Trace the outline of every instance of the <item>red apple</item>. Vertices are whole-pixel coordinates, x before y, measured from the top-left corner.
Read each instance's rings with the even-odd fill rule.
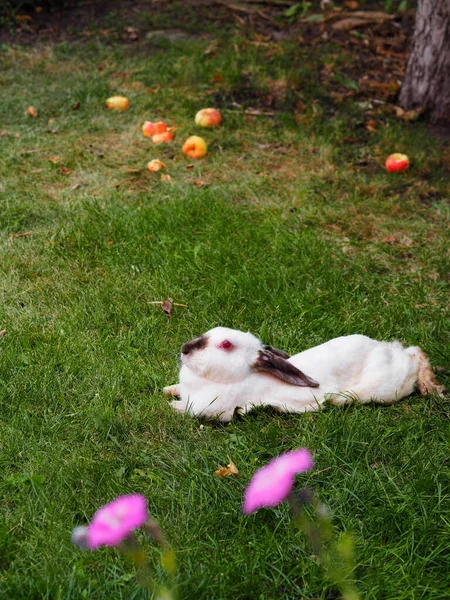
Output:
[[[145,137],[152,137],[153,135],[162,133],[167,131],[167,125],[163,122],[155,122],[145,121],[142,127],[142,132]]]
[[[108,98],[106,102],[106,105],[109,110],[113,110],[124,111],[128,109],[129,105],[129,101],[126,97],[120,96],[115,96]]]
[[[151,139],[154,144],[168,143],[172,141],[174,137],[173,133],[170,131],[165,131],[161,133],[154,134]]]
[[[199,110],[195,116],[195,123],[202,127],[215,127],[221,124],[222,118],[220,113],[217,109],[211,108]]]
[[[187,139],[183,145],[182,150],[184,154],[190,158],[197,159],[203,158],[207,153],[207,145],[204,139],[198,136],[192,136]]]
[[[409,159],[407,155],[399,153],[394,153],[389,156],[386,160],[385,164],[387,172],[398,172],[403,171],[407,169],[409,165]]]

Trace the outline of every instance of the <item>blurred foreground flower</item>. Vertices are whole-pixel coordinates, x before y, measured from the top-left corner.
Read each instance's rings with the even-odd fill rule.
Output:
[[[310,452],[306,449],[298,449],[281,455],[270,462],[255,473],[245,491],[244,497],[243,510],[245,514],[249,514],[257,510],[262,507],[272,507],[277,505],[287,498],[292,488],[296,474],[308,471],[313,467],[313,459]]]
[[[171,590],[165,586],[158,586],[151,578],[147,556],[144,550],[139,544],[133,534],[134,530],[142,527],[147,536],[158,543],[162,548],[161,564],[167,576],[172,577],[176,574],[175,556],[168,543],[163,532],[155,521],[149,517],[146,498],[139,494],[121,496],[97,510],[89,526],[79,526],[74,529],[71,537],[72,543],[83,549],[94,550],[103,545],[116,547],[133,560],[138,571],[137,578],[141,586],[153,590],[155,599],[166,600],[173,600],[174,596]]]
[[[133,530],[138,528],[144,524],[148,518],[147,507],[147,501],[142,495],[136,494],[131,495],[122,496],[101,508],[95,513],[87,532],[88,546],[91,549],[95,549],[102,545],[111,546],[117,546],[129,536]]]

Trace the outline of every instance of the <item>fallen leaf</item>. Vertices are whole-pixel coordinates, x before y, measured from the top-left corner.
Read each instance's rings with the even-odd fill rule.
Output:
[[[188,170],[193,170],[195,166],[194,164],[190,164],[186,166],[185,169]]]
[[[410,248],[414,246],[414,242],[412,239],[405,235],[403,235],[400,240],[400,242],[399,247],[404,248]]]
[[[121,34],[121,39],[128,41],[136,41],[138,38],[138,29],[135,28],[131,26],[126,26]],[[109,30],[105,30],[101,31],[106,35],[110,35],[111,30],[107,29]]]
[[[390,236],[385,237],[382,241],[391,245],[395,245],[399,248],[411,248],[414,244],[413,240],[405,235],[402,235],[399,237],[393,234],[388,235]]]
[[[160,91],[161,87],[159,84],[154,88],[147,88],[145,91],[145,93],[150,94],[158,93]]]
[[[140,173],[141,171],[141,169],[134,169],[128,168],[130,169],[126,169],[126,172],[131,173]]]
[[[26,232],[18,233],[11,233],[9,236],[9,240],[11,240],[17,238],[28,236],[33,234],[33,231],[24,231]]]
[[[335,22],[331,26],[331,28],[336,31],[349,31],[356,28],[370,25],[376,23],[382,23],[390,20],[395,19],[395,15],[378,11],[358,11],[350,14],[352,16],[345,17]]]
[[[317,23],[322,22],[325,20],[325,16],[321,13],[316,13],[306,16],[302,21],[302,22],[311,23]]]
[[[376,120],[368,120],[366,123],[366,129],[371,132],[375,132],[377,131],[378,123]]]
[[[195,186],[200,187],[209,186],[209,183],[203,180],[197,179],[193,179],[192,182]]]
[[[214,84],[222,82],[223,78],[223,74],[220,73],[213,76],[211,81],[212,81],[213,85]]]
[[[406,59],[406,53],[404,52],[397,52],[392,50],[386,49],[381,46],[376,46],[376,53],[381,55],[383,56],[387,56],[394,59],[401,60],[403,60],[402,61]]]
[[[344,87],[355,92],[358,92],[360,88],[358,82],[353,79],[349,77],[347,77],[341,73],[340,74],[339,72],[334,74],[334,80]]]
[[[166,303],[170,303],[171,307],[172,305],[174,306],[183,307],[187,308],[188,306],[189,305],[180,303],[172,302],[174,301],[170,298],[169,298],[165,301],[150,301],[150,304],[153,304],[158,305],[162,307]]]
[[[424,112],[424,108],[423,107],[416,110],[404,110],[403,108],[396,106],[394,106],[395,113],[397,118],[407,121],[410,121],[415,120]]]
[[[367,26],[371,24],[371,22],[363,18],[353,17],[349,17],[336,22],[331,25],[332,29],[336,31],[349,31],[356,28],[363,26]]]
[[[160,181],[172,182],[172,179],[170,175],[168,174],[161,174],[160,179],[162,180]]]
[[[29,15],[16,15],[16,21],[20,22],[31,21],[32,21],[32,17]]]
[[[217,40],[213,40],[208,46],[204,52],[204,55],[207,56],[209,55],[214,56],[216,53],[218,46],[218,42]]]
[[[72,169],[65,167],[61,166],[63,167],[60,167],[59,172],[61,175],[70,175],[72,173]]]
[[[343,14],[341,13],[340,17],[346,17],[353,16],[366,19],[375,22],[380,22],[395,19],[397,15],[381,11],[356,11],[358,12]]]
[[[8,330],[4,329],[0,331],[0,338],[4,337],[7,331]]]
[[[240,473],[239,472],[232,460],[228,456],[229,463],[226,467],[222,467],[215,471],[215,474],[219,476],[224,477],[230,476],[236,474]]]
[[[386,237],[382,240],[384,243],[393,244],[397,241],[397,237],[394,235],[392,234]]]
[[[265,58],[272,58],[272,57],[277,55],[282,54],[282,52],[279,47],[273,47],[264,53]],[[302,37],[300,35],[297,39],[298,43],[301,44],[305,43]]]
[[[79,183],[74,183],[76,184],[72,185],[70,189],[73,191],[78,190],[81,186],[81,184]]]
[[[366,89],[378,96],[382,98],[389,98],[389,96],[396,94],[400,88],[400,83],[395,80],[388,82],[381,82],[369,80],[367,77],[363,77],[359,82],[362,88]]]
[[[80,108],[81,106],[81,102],[77,101],[79,102],[74,103],[71,108],[73,109],[71,110],[76,110]]]
[[[166,301],[161,302],[161,307],[165,314],[169,317],[171,316],[172,305],[173,303],[173,299],[169,297]]]
[[[332,98],[334,103],[337,104],[341,103],[348,97],[355,94],[352,93],[354,92],[346,93],[339,93],[332,91],[330,93],[330,97]]]
[[[243,111],[246,115],[253,116],[273,116],[276,114],[272,111],[264,111],[252,108],[248,108]]]
[[[356,10],[359,6],[359,5],[358,1],[354,0],[346,0],[344,3],[345,6],[351,10]]]
[[[51,163],[56,164],[60,162],[60,156],[52,156],[54,157],[49,157],[48,159]]]
[[[31,106],[29,106],[26,110],[26,114],[27,114],[35,118],[38,116],[38,113],[35,107]]]

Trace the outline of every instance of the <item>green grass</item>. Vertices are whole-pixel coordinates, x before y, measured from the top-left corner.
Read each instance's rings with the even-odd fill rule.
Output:
[[[35,48],[3,47],[2,55],[0,119],[1,217],[1,323],[7,334],[0,340],[0,465],[2,472],[0,527],[0,593],[7,599],[143,598],[129,564],[112,549],[83,554],[69,543],[72,527],[87,522],[98,507],[121,493],[141,492],[148,498],[150,510],[165,530],[177,554],[179,599],[331,599],[339,595],[312,556],[307,541],[293,526],[287,505],[246,517],[241,514],[242,493],[252,473],[278,453],[305,445],[313,451],[317,467],[297,483],[312,486],[333,511],[336,532],[352,532],[356,545],[355,579],[363,599],[443,600],[448,595],[449,525],[449,404],[445,399],[413,397],[391,407],[353,406],[304,415],[279,415],[262,409],[224,427],[173,414],[160,390],[177,379],[179,345],[218,324],[252,331],[269,343],[294,352],[339,335],[357,332],[422,345],[435,365],[449,365],[448,149],[431,138],[421,124],[398,123],[383,115],[376,134],[358,126],[364,115],[356,103],[335,106],[314,77],[333,48],[310,50],[285,42],[268,58],[259,46],[237,37],[235,46],[217,32],[218,53],[204,56],[210,40],[149,41],[140,51],[98,41]],[[157,148],[139,134],[143,120],[164,120],[177,127],[175,144]],[[184,137],[202,134],[210,145],[209,155],[191,169],[179,150]],[[222,108],[225,123],[219,130],[200,132],[192,122],[196,109],[213,104]],[[388,175],[382,168],[383,157],[394,151],[408,151],[413,167],[404,175]],[[106,112],[103,101],[115,92],[128,94],[132,105],[126,113]],[[166,164],[172,183],[144,170],[146,161],[159,156]],[[240,475],[224,479],[213,474],[230,456]],[[175,307],[169,320],[155,303],[169,296],[188,307]],[[248,116],[246,106],[274,112],[273,116]],[[38,108],[36,120],[23,114],[29,104]],[[275,89],[283,91],[273,102],[266,97]],[[351,66],[351,58],[339,55],[336,60]],[[158,578],[157,552],[150,550]],[[439,374],[441,382],[450,385],[449,375]]]

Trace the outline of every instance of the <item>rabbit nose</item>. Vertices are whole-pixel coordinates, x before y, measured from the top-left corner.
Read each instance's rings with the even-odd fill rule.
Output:
[[[194,339],[182,345],[181,350],[182,354],[186,355],[190,353],[191,351],[195,350],[199,350],[203,348],[207,345],[207,339],[204,335]]]

